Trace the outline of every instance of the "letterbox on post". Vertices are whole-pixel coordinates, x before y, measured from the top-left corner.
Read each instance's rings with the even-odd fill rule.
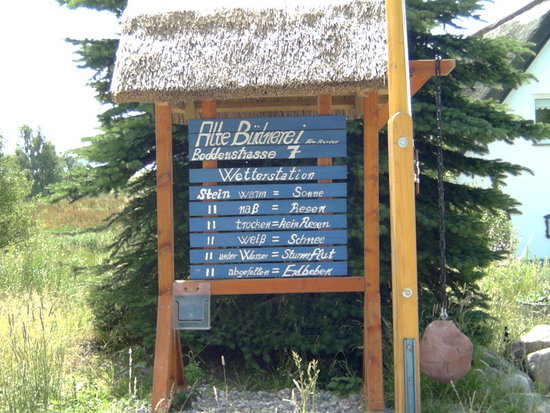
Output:
[[[182,289],[178,295],[174,295],[173,324],[175,330],[207,330],[211,328],[210,321],[210,306],[211,302],[210,283],[204,282],[199,282],[187,285]]]

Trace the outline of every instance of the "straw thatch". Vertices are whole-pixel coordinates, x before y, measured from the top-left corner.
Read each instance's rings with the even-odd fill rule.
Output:
[[[532,43],[530,48],[535,54],[524,59],[520,59],[510,62],[512,66],[525,72],[550,38],[550,0],[534,0],[510,15],[476,33],[476,35],[488,38],[496,38],[501,37],[513,39],[523,42],[528,42]],[[472,95],[478,98],[485,99],[492,98],[502,102],[512,90],[511,88],[497,90],[481,84]]]
[[[324,93],[339,94],[380,89],[384,87],[387,68],[384,0],[302,0],[299,7],[284,1],[209,0],[191,1],[129,0],[123,19],[122,32],[111,89],[116,102],[148,102],[159,101],[176,102],[213,99],[242,99],[263,97],[308,96]]]

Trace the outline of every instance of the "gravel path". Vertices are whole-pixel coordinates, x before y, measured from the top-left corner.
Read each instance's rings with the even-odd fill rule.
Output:
[[[191,406],[181,410],[172,410],[172,413],[292,413],[296,411],[301,411],[301,399],[296,391],[284,390],[277,392],[253,392],[229,390],[226,395],[225,390],[211,387],[199,387],[194,391],[197,395]],[[346,397],[342,397],[325,391],[316,391],[313,410],[310,403],[307,411],[313,413],[363,413],[364,409],[362,395],[358,394],[352,394]]]

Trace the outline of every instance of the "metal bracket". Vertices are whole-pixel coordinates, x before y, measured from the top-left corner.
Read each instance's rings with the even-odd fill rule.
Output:
[[[405,369],[405,401],[406,413],[417,413],[416,380],[416,361],[415,340],[405,338],[403,341]]]
[[[415,180],[414,178],[415,186],[415,193],[418,194],[420,193],[420,176],[421,172],[420,163],[420,157],[419,150],[415,148],[414,153],[414,172]]]
[[[211,328],[210,323],[210,306],[211,300],[210,283],[206,282],[186,282],[183,289],[183,294],[174,297],[173,326],[174,330],[206,330]]]

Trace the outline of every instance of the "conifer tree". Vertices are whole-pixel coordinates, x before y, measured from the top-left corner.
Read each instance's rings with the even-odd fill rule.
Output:
[[[436,26],[455,26],[458,17],[475,17],[482,4],[482,0],[407,0],[410,59],[434,59],[435,55],[457,60],[457,67],[443,82],[444,143],[449,284],[452,304],[469,297],[470,316],[483,316],[478,310],[486,303],[476,284],[484,267],[505,252],[490,249],[484,215],[494,213],[514,213],[517,202],[499,190],[506,175],[522,173],[522,167],[508,163],[484,158],[492,141],[512,142],[521,137],[534,140],[544,137],[547,131],[540,125],[511,116],[495,101],[476,101],[467,94],[479,83],[493,87],[515,87],[529,77],[508,65],[510,57],[520,58],[530,51],[515,41],[432,33]],[[151,105],[135,104],[114,105],[100,116],[103,134],[89,138],[90,145],[78,151],[90,164],[73,172],[74,181],[59,186],[59,191],[66,196],[77,198],[103,192],[124,190],[131,195],[131,202],[115,221],[121,223],[123,230],[112,250],[111,268],[113,273],[95,297],[100,327],[111,335],[111,343],[125,345],[136,342],[147,345],[153,344],[156,296],[156,280],[155,175],[149,166],[154,164],[154,122]],[[361,296],[353,294],[328,295],[218,298],[218,315],[213,321],[214,328],[211,332],[187,335],[189,342],[236,347],[250,360],[261,358],[267,361],[277,350],[296,349],[321,357],[360,347],[362,335],[356,320],[362,320]],[[422,306],[430,310],[439,297],[436,159],[435,89],[432,81],[413,97],[415,141],[420,152],[422,165],[421,192],[417,199],[418,266]],[[350,245],[351,267],[353,271],[361,271],[362,241],[362,211],[354,206],[362,204],[361,128],[359,122],[349,122],[350,147],[348,163],[352,174],[349,184]],[[186,128],[178,127],[175,131],[174,147],[176,232],[176,271],[178,277],[185,277],[187,265],[186,246]],[[117,40],[71,40],[80,46],[81,66],[97,71],[91,82],[100,101],[112,104],[109,89]],[[381,231],[384,313],[389,317],[390,264],[389,241],[386,136],[381,135]],[[88,7],[111,11],[119,17],[126,4],[124,0],[57,0],[70,7]],[[493,185],[487,188],[464,185],[457,180],[460,175],[491,180]]]

